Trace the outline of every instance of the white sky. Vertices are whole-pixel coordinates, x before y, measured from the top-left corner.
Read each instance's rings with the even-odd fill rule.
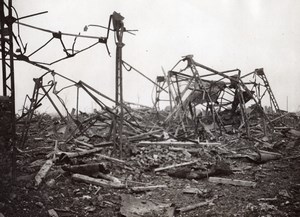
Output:
[[[124,22],[127,29],[139,29],[135,36],[125,34],[124,39],[123,59],[138,69],[153,80],[162,73],[161,66],[166,70],[170,70],[182,56],[192,54],[197,62],[221,71],[238,68],[245,74],[251,72],[258,67],[264,69],[279,105],[283,109],[287,108],[286,100],[288,95],[289,111],[299,110],[300,102],[300,91],[299,87],[300,79],[300,1],[294,0],[279,1],[275,0],[153,0],[86,0],[15,0],[13,3],[18,12],[20,17],[48,10],[47,14],[21,20],[26,23],[55,31],[102,36],[106,36],[106,30],[91,27],[87,32],[83,32],[83,27],[88,24],[96,24],[107,26],[110,13],[114,11],[121,13],[125,18]],[[104,45],[98,45],[90,50],[75,57],[51,66],[55,71],[75,80],[82,80],[114,99],[115,58],[114,54],[115,46],[112,36],[109,40],[109,47],[113,57],[108,56]],[[135,72],[124,70],[124,99],[128,101],[151,105],[151,93],[153,85]],[[23,63],[16,63],[17,108],[21,108],[26,92],[31,95],[33,86],[32,78],[41,76],[44,71]],[[28,42],[28,54],[51,38],[50,34],[34,31],[24,27],[20,31],[24,43]],[[31,60],[50,61],[63,56],[62,49],[57,41],[53,41],[44,51],[34,56]],[[87,110],[96,105],[83,99],[82,109]],[[74,96],[69,95],[64,98],[71,103],[75,100]],[[64,38],[70,48],[74,39]],[[92,43],[91,39],[79,39],[83,42]]]

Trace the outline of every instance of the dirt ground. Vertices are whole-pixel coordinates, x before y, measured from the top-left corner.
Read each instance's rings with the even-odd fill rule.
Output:
[[[272,151],[283,154],[281,158],[263,163],[257,163],[245,158],[232,158],[213,149],[206,152],[193,154],[188,157],[186,153],[171,151],[167,147],[155,146],[139,146],[126,152],[124,157],[125,165],[98,158],[94,155],[73,159],[71,164],[79,164],[89,162],[103,162],[107,167],[113,176],[118,177],[121,181],[126,183],[126,189],[116,189],[74,181],[71,177],[71,173],[61,170],[62,163],[55,163],[42,183],[36,188],[34,178],[49,153],[53,150],[53,140],[46,138],[44,132],[35,131],[31,133],[25,149],[17,154],[17,176],[15,185],[11,186],[8,176],[2,173],[0,183],[0,216],[11,217],[38,216],[121,216],[122,202],[121,195],[130,195],[145,201],[150,201],[156,204],[168,204],[172,207],[178,208],[202,202],[211,201],[202,206],[186,212],[175,212],[174,216],[269,216],[300,216],[300,140],[294,137],[281,136],[276,138],[276,146],[273,147]],[[256,182],[256,187],[236,186],[209,182],[207,177],[199,179],[179,178],[169,176],[167,171],[154,173],[153,168],[182,162],[187,157],[200,160],[197,165],[184,167],[188,170],[198,168],[210,168],[217,160],[227,162],[234,173],[220,177]],[[130,187],[142,185],[145,183],[155,185],[167,185],[167,188],[138,193],[132,191]],[[185,194],[184,189],[198,189],[198,193],[192,194]],[[103,148],[102,154],[111,155],[112,147]],[[242,146],[238,139],[234,144],[235,150]],[[160,216],[154,214],[146,216]],[[55,213],[50,215],[52,209]]]

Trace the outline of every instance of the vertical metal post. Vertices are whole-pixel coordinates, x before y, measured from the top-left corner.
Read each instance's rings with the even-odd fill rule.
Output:
[[[115,97],[116,107],[119,107],[120,111],[117,118],[114,133],[114,140],[116,140],[116,131],[118,131],[120,156],[122,159],[123,151],[123,119],[124,114],[123,103],[123,93],[122,62],[122,49],[125,44],[123,44],[123,34],[125,29],[123,21],[125,19],[118,13],[114,12],[112,16],[114,29],[116,36],[116,79],[116,88]]]
[[[0,32],[1,36],[1,46],[2,68],[2,73],[3,95],[5,97],[9,97],[9,101],[10,125],[8,132],[10,137],[12,156],[12,165],[11,170],[12,178],[13,182],[15,178],[15,144],[16,140],[15,135],[16,131],[15,120],[15,94],[14,71],[14,61],[13,56],[14,52],[13,47],[13,31],[12,26],[15,19],[13,18],[12,13],[12,0],[8,0],[8,6],[7,8],[3,0],[0,1],[1,5],[0,8],[1,28]]]

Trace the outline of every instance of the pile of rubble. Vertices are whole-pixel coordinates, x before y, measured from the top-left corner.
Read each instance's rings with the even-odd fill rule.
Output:
[[[262,97],[267,93],[273,97],[271,89],[262,69],[255,70],[251,75],[263,77],[263,85],[256,80],[251,82],[244,82],[238,69],[225,72],[219,72],[195,62],[191,56],[186,56],[180,62],[188,62],[187,66],[178,72],[173,69],[166,75],[158,78],[154,108],[130,103],[119,104],[112,108],[104,104],[102,99],[114,101],[82,81],[76,82],[71,80],[71,86],[85,91],[102,109],[90,114],[84,113],[75,108],[69,111],[59,94],[66,88],[57,91],[57,77],[68,79],[52,71],[35,80],[35,88],[27,106],[26,101],[22,114],[17,120],[19,142],[17,147],[19,170],[23,173],[32,175],[21,175],[16,179],[29,181],[25,186],[37,189],[48,187],[52,189],[62,187],[64,180],[73,180],[76,186],[80,181],[96,188],[94,195],[100,195],[109,188],[109,195],[121,196],[114,202],[102,201],[104,207],[115,207],[117,202],[119,208],[117,212],[125,216],[172,216],[176,213],[186,213],[204,206],[211,207],[218,198],[206,189],[199,189],[198,183],[204,182],[255,188],[258,184],[256,177],[238,177],[241,173],[252,168],[251,164],[261,164],[280,159],[297,159],[300,155],[288,156],[278,151],[283,145],[294,149],[300,136],[298,116],[279,110],[276,100],[271,97],[271,103],[278,111],[268,112],[261,105]],[[183,194],[197,195],[201,201],[185,203],[178,198],[171,203],[154,203],[150,201],[151,195],[157,197],[163,191],[170,197],[175,191],[177,196]],[[54,117],[36,112],[44,98],[48,98],[59,115]],[[214,76],[222,77],[215,80],[204,80],[203,77],[208,77],[212,75],[199,75],[197,66],[213,72]],[[48,215],[57,217],[59,212],[79,212],[68,209],[53,208],[48,210]],[[168,94],[169,107],[163,110],[159,108],[164,92]],[[93,213],[96,209],[96,204],[84,206],[85,213]],[[60,111],[52,97],[57,97],[65,111]],[[44,84],[45,76],[52,76],[53,80]],[[187,180],[190,184],[183,187],[179,180]],[[193,75],[182,73],[189,68]],[[147,193],[139,199],[133,195]],[[238,75],[225,75],[230,72],[238,72]],[[78,195],[80,190],[74,189],[73,194]],[[245,105],[251,102],[255,102],[250,106]],[[261,95],[262,85],[265,89]],[[83,195],[90,200],[91,196]],[[119,113],[122,106],[123,113]],[[44,207],[43,203],[37,206]]]
[[[293,146],[293,141],[300,137],[300,132],[291,127],[275,127],[272,134],[265,135],[262,126],[258,125],[251,127],[251,134],[255,134],[255,137],[248,137],[244,132],[216,134],[213,140],[200,141],[194,134],[178,139],[167,131],[171,127],[163,128],[163,121],[167,116],[167,112],[144,107],[135,109],[128,106],[124,118],[127,122],[123,130],[124,142],[122,159],[120,159],[120,151],[112,140],[112,121],[105,112],[96,112],[92,114],[81,113],[78,117],[82,124],[93,120],[93,124],[81,132],[77,125],[70,121],[66,123],[61,121],[46,114],[33,114],[28,132],[30,148],[34,144],[37,148],[18,150],[20,156],[45,156],[29,162],[29,168],[25,169],[25,164],[19,166],[24,170],[36,171],[32,185],[37,189],[44,185],[51,187],[59,185],[59,179],[70,179],[76,182],[82,182],[95,187],[96,195],[103,189],[119,189],[117,194],[121,195],[119,203],[121,205],[120,212],[125,216],[173,216],[175,212],[185,213],[203,206],[211,206],[217,198],[211,195],[203,189],[188,186],[180,190],[184,194],[199,195],[201,202],[186,204],[178,202],[175,206],[170,203],[154,203],[147,199],[150,195],[145,193],[146,197],[138,198],[132,195],[150,192],[164,192],[172,189],[172,179],[190,180],[193,184],[205,179],[209,182],[235,186],[256,187],[257,183],[253,178],[247,179],[237,179],[232,177],[247,169],[243,162],[251,162],[257,164],[261,164],[284,157],[290,158],[281,153],[275,151],[290,140],[289,146]],[[62,211],[56,208],[47,210],[50,216],[56,216]],[[96,205],[89,205],[84,208],[87,213],[93,213],[96,209]],[[289,157],[298,159],[299,155]],[[210,131],[213,135],[216,131]],[[19,180],[25,178],[21,176]]]

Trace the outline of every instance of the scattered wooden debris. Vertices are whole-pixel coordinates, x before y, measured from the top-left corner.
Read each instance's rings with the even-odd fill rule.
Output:
[[[154,172],[157,172],[166,170],[178,167],[186,166],[195,164],[199,162],[201,160],[192,160],[194,161],[185,162],[180,164],[176,164],[164,167],[154,169]]]
[[[39,171],[35,177],[35,181],[36,181],[35,185],[38,186],[39,186],[42,181],[45,177],[52,166],[53,165],[53,161],[54,160],[50,159],[46,161]]]
[[[108,181],[102,179],[98,179],[90,177],[85,175],[77,174],[73,174],[72,177],[75,181],[81,181],[90,184],[98,185],[100,186],[114,188],[119,188],[117,189],[125,188],[125,185],[121,183],[119,183]]]
[[[176,211],[183,212],[185,212],[193,210],[197,208],[211,204],[217,197],[212,198],[211,200],[207,200],[203,202],[201,202],[194,204],[179,208],[176,209]]]
[[[104,159],[119,163],[123,164],[127,163],[123,160],[122,160],[115,158],[100,154],[96,154],[96,156],[97,156]]]
[[[182,192],[186,194],[193,194],[202,195],[208,191],[206,189],[202,190],[204,189],[195,188],[187,187],[189,188],[185,188]]]
[[[172,141],[168,141],[154,142],[146,141],[142,141],[137,144],[139,145],[158,145],[169,146],[167,145],[174,146],[191,146],[199,144],[196,142],[184,142]]]
[[[79,144],[85,146],[89,148],[94,148],[94,145],[87,143],[86,142],[75,139],[74,138],[74,142],[77,144]]]
[[[169,186],[165,185],[156,185],[154,186],[145,186],[133,187],[130,189],[134,192],[137,192],[150,191],[158,189],[166,188]]]
[[[152,216],[167,217],[172,217],[174,216],[175,208],[171,205],[173,204],[165,204],[155,203],[149,200],[143,200],[130,195],[124,194],[122,196],[121,194],[122,202],[120,212],[122,216],[129,217],[148,217]]]
[[[256,182],[242,180],[234,179],[223,178],[215,177],[209,177],[208,181],[213,183],[222,184],[228,184],[238,186],[252,187],[256,187]]]
[[[92,149],[80,152],[59,152],[59,154],[64,154],[68,156],[70,158],[80,157],[88,155],[95,153],[100,152],[104,149],[102,148],[96,148]]]

